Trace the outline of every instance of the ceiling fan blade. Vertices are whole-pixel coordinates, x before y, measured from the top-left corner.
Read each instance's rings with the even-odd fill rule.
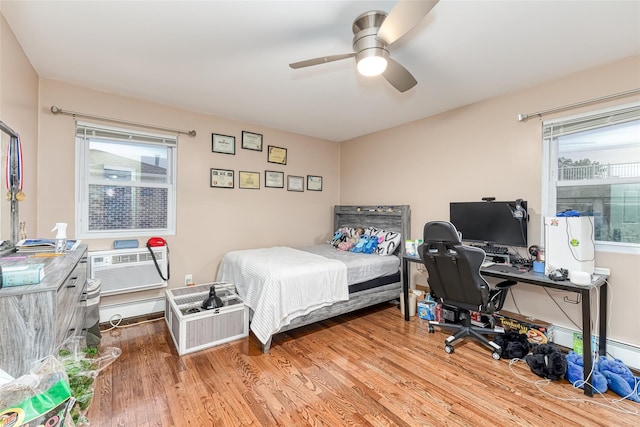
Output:
[[[407,33],[422,20],[433,7],[437,4],[439,0],[423,0],[419,1],[411,0],[400,0],[396,6],[392,9],[382,24],[377,34],[377,38],[388,45],[390,45]]]
[[[340,60],[350,58],[355,56],[355,53],[350,53],[348,54],[342,54],[322,57],[301,61],[289,64],[290,68],[297,69],[326,63]]]
[[[417,82],[410,72],[399,63],[389,58],[388,64],[383,76],[394,88],[401,92],[405,92],[415,86]]]

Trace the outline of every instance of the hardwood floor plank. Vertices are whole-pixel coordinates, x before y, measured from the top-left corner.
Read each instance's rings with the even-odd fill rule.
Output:
[[[275,358],[274,363],[277,372],[273,372],[272,378],[279,378],[283,376],[291,381],[279,381],[283,390],[283,394],[291,401],[303,420],[311,425],[336,425],[341,424],[337,418],[333,415],[331,410],[321,396],[322,388],[317,386],[312,377],[306,372],[313,365],[309,365],[302,369],[298,369],[291,363],[290,358],[296,356],[284,351],[281,355],[272,355],[271,357]]]
[[[602,397],[587,398],[565,380],[538,387],[541,378],[532,373],[524,361],[512,364],[507,360],[493,360],[489,349],[469,340],[457,345],[454,354],[446,354],[443,349],[447,331],[429,334],[426,322],[416,318],[406,323],[395,306],[382,305],[285,332],[275,337],[269,354],[262,354],[254,336],[182,357],[178,356],[164,320],[121,328],[104,334],[101,347],[114,346],[122,349],[122,355],[96,379],[94,400],[87,415],[92,427],[115,426],[375,426],[472,426],[482,424],[513,426],[640,426],[639,404],[628,404],[637,414],[620,413]],[[608,391],[605,398],[614,399],[620,397]]]
[[[384,391],[383,391],[369,383],[370,376],[365,369],[361,369],[356,363],[350,366],[345,369],[329,361],[323,363],[325,369],[333,373],[333,375],[346,379],[353,385],[351,386],[352,394],[350,398],[354,406],[358,409],[360,413],[365,413],[368,419],[372,419],[379,423],[386,425],[404,425],[404,420],[384,404]]]

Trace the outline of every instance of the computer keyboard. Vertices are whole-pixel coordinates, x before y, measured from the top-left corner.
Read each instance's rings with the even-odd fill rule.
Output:
[[[486,253],[491,254],[504,255],[508,254],[509,250],[507,247],[496,246],[488,245],[471,245],[473,246],[481,249]]]

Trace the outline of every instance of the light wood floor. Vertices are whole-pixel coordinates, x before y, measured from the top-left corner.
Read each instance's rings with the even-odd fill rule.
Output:
[[[566,426],[640,426],[640,416],[617,412],[609,401],[618,398],[614,393],[588,398],[564,380],[537,387],[534,382],[542,379],[531,372],[524,361],[511,365],[508,360],[493,360],[488,349],[470,341],[458,345],[451,356],[443,351],[444,333],[428,334],[426,322],[417,318],[405,323],[395,306],[386,304],[278,335],[269,354],[262,354],[255,338],[251,337],[182,357],[178,356],[163,319],[104,333],[101,346],[120,346],[123,355],[97,377],[94,400],[87,415],[92,427],[111,426],[354,426],[477,426],[481,425]],[[625,403],[627,409],[639,411],[640,403]]]

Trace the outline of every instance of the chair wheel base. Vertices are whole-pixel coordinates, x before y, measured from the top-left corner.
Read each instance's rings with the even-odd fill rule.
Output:
[[[454,347],[450,345],[446,344],[448,345],[445,345],[444,349],[446,353],[450,354],[454,353]]]
[[[489,322],[489,328],[494,329],[495,329],[496,325],[496,320],[493,316],[489,316],[488,320]]]
[[[501,353],[497,351],[494,351],[492,354],[493,359],[498,360],[502,359],[501,358]]]
[[[428,332],[431,333],[435,333],[435,327],[433,325],[429,325],[428,328]]]

